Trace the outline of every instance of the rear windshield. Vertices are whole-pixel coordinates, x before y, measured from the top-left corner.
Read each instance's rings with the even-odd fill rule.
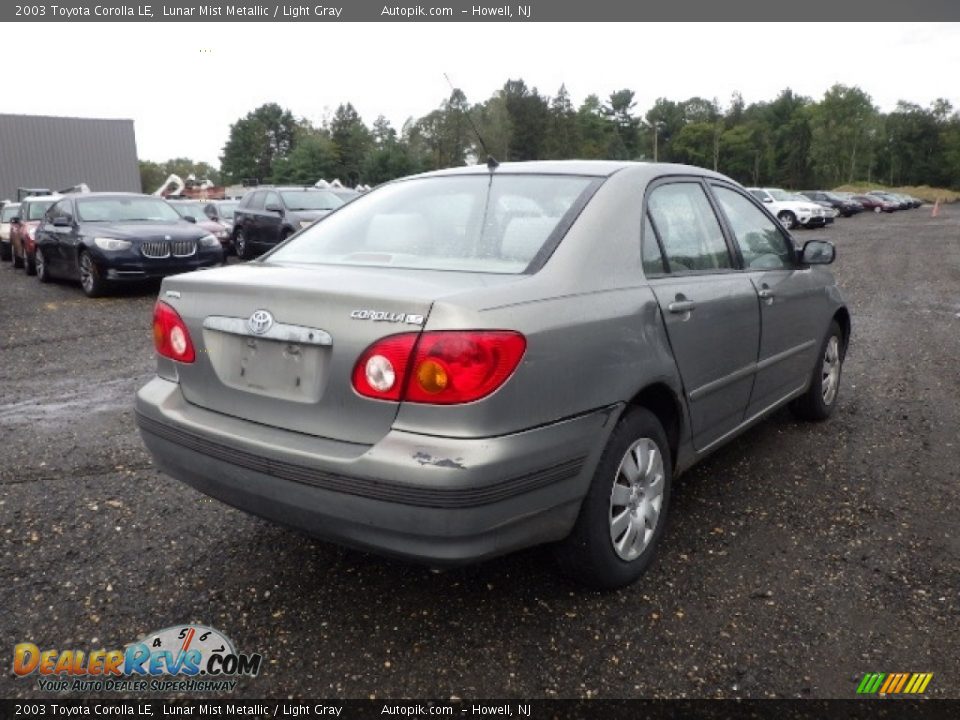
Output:
[[[217,203],[215,206],[219,217],[228,219],[232,219],[239,203]]]
[[[280,192],[287,209],[294,211],[311,210],[332,210],[344,204],[342,200],[331,192],[323,191],[298,190],[296,191],[284,191]]]
[[[77,208],[79,219],[88,222],[174,222],[180,220],[180,215],[165,201],[157,198],[135,197],[98,198],[81,199],[77,201]]]
[[[309,227],[269,256],[270,261],[282,262],[386,266],[414,269],[449,270],[514,274],[523,273],[566,214],[571,213],[592,182],[592,178],[572,176],[517,175],[470,175],[416,179],[388,185],[358,198],[324,220]]]
[[[5,222],[9,222],[12,218],[17,216],[19,209],[19,205],[6,205],[2,210],[2,214],[0,214],[0,221]]]
[[[176,203],[172,205],[181,217],[191,216],[196,220],[207,219],[202,206],[200,203]]]
[[[42,219],[47,210],[54,204],[55,200],[51,200],[47,201],[32,201],[24,204],[26,207],[25,220],[38,220]]]

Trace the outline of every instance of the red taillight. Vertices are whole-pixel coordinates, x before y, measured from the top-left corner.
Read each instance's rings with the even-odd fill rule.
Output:
[[[195,351],[187,327],[177,312],[169,304],[159,301],[155,304],[153,319],[153,332],[155,348],[159,355],[182,363],[193,363],[195,359]]]
[[[392,336],[371,345],[360,357],[353,371],[353,385],[355,390],[362,395],[383,400],[399,400],[403,389],[407,365],[419,333],[407,333]]]
[[[373,398],[432,404],[455,404],[471,402],[485,397],[501,387],[516,369],[525,351],[526,341],[523,335],[510,331],[433,331],[420,334],[410,333],[392,336],[373,344],[361,356],[354,369],[353,386],[358,393]]]

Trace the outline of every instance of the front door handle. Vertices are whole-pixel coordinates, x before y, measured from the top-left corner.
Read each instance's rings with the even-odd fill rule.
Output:
[[[775,296],[775,292],[765,285],[762,288],[758,290],[758,296],[768,304],[772,303]]]
[[[676,314],[684,314],[693,311],[696,307],[695,302],[688,300],[680,300],[669,303],[668,308],[668,312]]]

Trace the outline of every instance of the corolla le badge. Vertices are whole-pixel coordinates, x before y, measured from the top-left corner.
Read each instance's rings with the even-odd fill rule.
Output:
[[[418,325],[422,325],[424,321],[424,316],[419,314],[412,314],[372,310],[353,310],[350,315],[351,318],[357,320],[371,320],[375,322],[383,322],[402,323]]]
[[[270,312],[263,310],[256,310],[250,317],[247,322],[249,328],[251,332],[257,335],[262,335],[269,331],[274,323],[274,319]]]

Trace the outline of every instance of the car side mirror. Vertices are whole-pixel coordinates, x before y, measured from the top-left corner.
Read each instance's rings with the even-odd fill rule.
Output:
[[[70,218],[63,216],[58,216],[53,219],[52,224],[56,227],[72,227],[72,222]]]
[[[802,264],[809,265],[824,265],[833,263],[836,255],[835,248],[832,242],[825,240],[809,240],[803,246],[800,259]]]
[[[282,214],[283,210],[282,206],[277,203],[267,203],[265,206],[265,210],[269,212],[276,212]]]
[[[11,225],[15,225],[20,224],[21,220],[19,216],[15,216],[11,218],[10,223]]]
[[[183,219],[190,223],[191,223],[195,224],[197,221],[195,217],[191,215],[185,215],[187,216],[183,216]]]

